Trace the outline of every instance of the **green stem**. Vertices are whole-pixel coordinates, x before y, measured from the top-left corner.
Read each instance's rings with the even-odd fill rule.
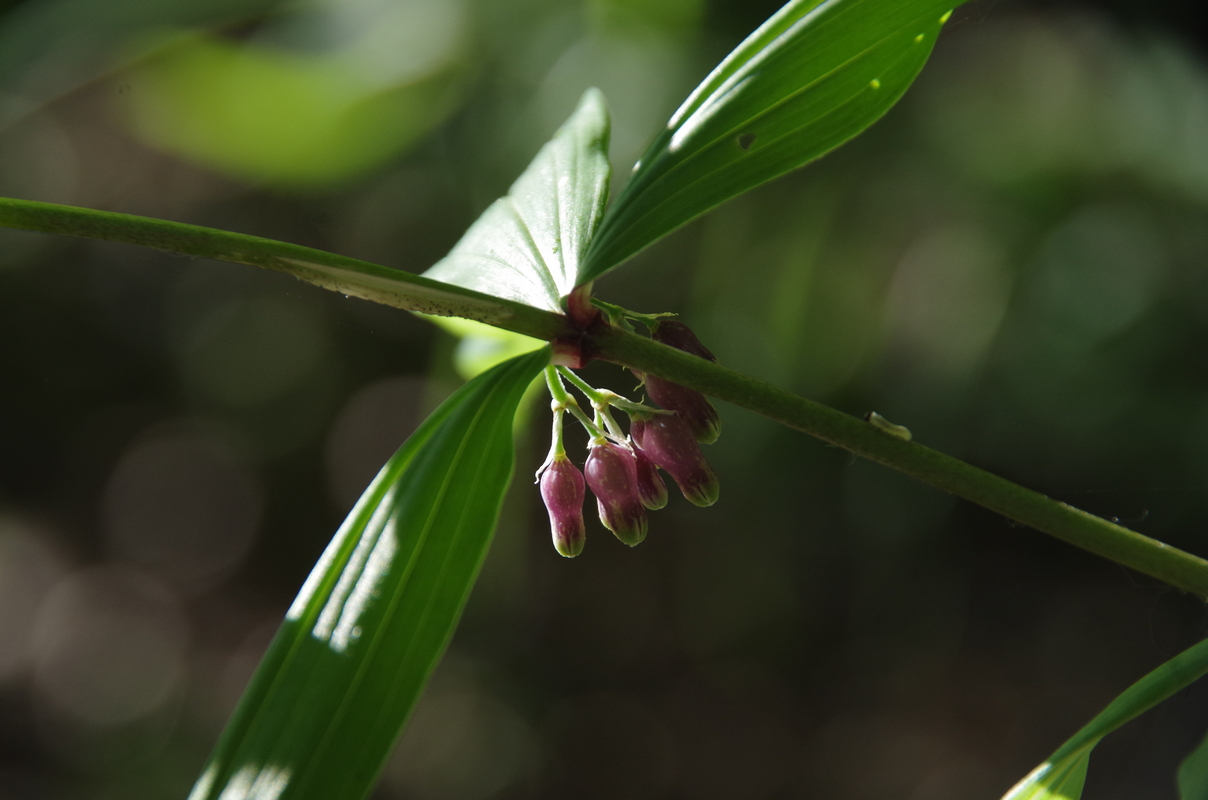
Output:
[[[554,402],[560,406],[567,407],[578,403],[567,391],[561,380],[557,367],[551,364],[546,366],[543,373],[549,391]]]
[[[614,439],[623,442],[628,438],[625,433],[620,427],[611,413],[608,405],[598,407],[597,412],[598,416],[602,419],[607,429]]]
[[[616,327],[600,325],[580,337],[584,352],[659,376],[729,402],[893,468],[1077,546],[1198,595],[1208,598],[1208,561],[1059,502],[888,431],[884,425],[871,424],[769,384]],[[149,246],[161,250],[252,265],[285,272],[323,288],[421,313],[464,317],[545,340],[578,338],[566,317],[359,260],[281,242],[190,225],[45,203],[0,198],[0,226]],[[573,401],[566,408],[598,436],[604,435]]]
[[[565,366],[558,366],[557,369],[560,374],[572,383],[575,387],[579,389],[594,407],[598,407],[607,404],[603,393],[588,384],[573,371]]]
[[[557,460],[566,458],[563,436],[563,417],[565,412],[559,409],[553,412],[552,430],[551,435],[551,458]]]
[[[551,448],[546,459],[536,473],[539,480],[543,471],[556,460],[565,459],[565,454],[563,435],[563,419],[567,406],[567,400],[574,401],[567,394],[565,389],[558,377],[556,370],[552,365],[547,365],[544,369],[544,376],[553,401],[551,405],[552,415]]]
[[[593,441],[598,440],[602,442],[605,438],[604,431],[583,412],[576,399],[568,392],[562,383],[558,368],[553,365],[547,365],[544,372],[546,382],[552,397],[558,407],[571,413],[587,430]]]
[[[560,365],[556,369],[588,398],[594,408],[601,411],[607,417],[611,418],[609,407],[615,407],[627,413],[658,414],[667,414],[671,412],[634,402],[609,390],[602,390],[592,387],[584,381],[572,370],[568,367]]]
[[[598,357],[657,375],[734,404],[878,462],[1089,551],[1203,597],[1208,597],[1208,561],[1043,495],[859,419],[706,360],[614,327],[590,332],[585,345]]]
[[[631,330],[628,320],[636,320],[641,322],[649,328],[664,318],[677,316],[675,312],[645,313],[635,312],[592,296],[591,304],[604,312],[608,317],[611,324]]]
[[[159,250],[251,265],[285,273],[330,290],[419,313],[467,318],[545,340],[552,340],[572,333],[565,317],[514,302],[367,262],[293,244],[199,226],[48,203],[0,198],[0,226],[30,231],[76,236],[146,246]]]
[[[566,458],[563,440],[563,419],[565,411],[562,407],[555,405],[552,414],[551,446],[546,458],[536,471],[534,483],[539,483],[542,475],[546,469],[556,461]]]
[[[611,413],[610,406],[617,406],[627,411],[638,410],[649,410],[645,407],[633,403],[611,391],[594,389],[567,367],[559,365],[557,369],[589,399],[595,412],[597,425],[603,424],[613,439],[620,443],[626,441],[627,437],[620,427]]]

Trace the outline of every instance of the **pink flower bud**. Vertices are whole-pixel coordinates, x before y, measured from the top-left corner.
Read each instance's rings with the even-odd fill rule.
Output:
[[[655,323],[651,330],[651,336],[654,340],[713,362],[718,360],[700,341],[687,325],[674,319],[661,319]]]
[[[665,484],[659,475],[656,466],[643,451],[635,446],[634,455],[636,464],[638,493],[642,503],[648,510],[658,510],[664,507],[668,501],[668,495]]]
[[[582,509],[585,495],[585,486],[583,474],[564,456],[554,460],[541,475],[540,484],[541,495],[549,515],[554,546],[561,555],[570,558],[581,553],[585,540],[585,528]]]
[[[587,484],[596,496],[600,521],[624,543],[633,546],[641,542],[647,534],[647,517],[638,492],[638,479],[635,455],[627,448],[611,442],[591,447],[584,471]]]
[[[714,443],[720,434],[721,424],[717,411],[707,398],[699,391],[673,383],[657,376],[646,374],[645,379],[645,389],[651,400],[666,409],[676,411],[692,431],[696,440],[702,443],[709,444]]]
[[[652,462],[670,474],[679,486],[686,499],[698,506],[709,506],[716,502],[719,496],[719,483],[716,475],[704,457],[690,427],[677,415],[658,414],[645,419],[635,419],[631,429],[631,436]]]
[[[655,376],[646,375],[645,382],[647,393],[654,402],[666,409],[677,411],[692,430],[698,442],[708,444],[715,442],[720,433],[720,419],[716,410],[702,393]],[[687,325],[674,319],[661,319],[651,327],[651,336],[654,340],[715,363],[718,359],[703,345]]]

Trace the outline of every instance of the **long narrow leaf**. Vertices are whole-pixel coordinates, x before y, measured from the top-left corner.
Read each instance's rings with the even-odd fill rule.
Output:
[[[548,349],[509,360],[467,384],[430,416],[384,467],[351,512],[303,586],[192,793],[189,800],[355,800],[367,794],[430,673],[449,640],[489,544],[512,469],[512,420],[524,390],[548,360]]]
[[[1091,752],[1103,737],[1187,686],[1208,672],[1208,639],[1190,648],[1152,671],[1128,688],[1044,762],[1004,795],[1003,800],[1080,800]]]
[[[795,0],[786,5],[733,51],[687,99],[641,158],[629,183],[609,210],[588,253],[579,283],[590,282],[663,236],[728,199],[816,159],[864,130],[894,105],[922,69],[955,0]]]
[[[610,122],[601,92],[590,88],[575,111],[511,187],[509,194],[493,203],[467,231],[446,257],[424,273],[426,277],[560,313],[562,300],[580,283],[581,261],[603,215],[608,193],[610,169],[607,154]]]

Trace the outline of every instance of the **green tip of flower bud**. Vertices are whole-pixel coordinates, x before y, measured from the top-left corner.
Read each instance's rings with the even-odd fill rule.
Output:
[[[707,474],[698,477],[696,482],[686,485],[681,483],[681,490],[688,501],[699,507],[708,507],[716,503],[720,495],[720,483],[712,469],[708,467]]]
[[[720,418],[715,416],[712,421],[704,424],[699,424],[694,427],[694,433],[699,443],[704,444],[714,444],[720,436],[721,428]]]
[[[554,545],[557,552],[561,555],[567,558],[573,558],[582,553],[585,542],[585,536],[578,536],[578,537],[563,539],[565,538],[554,537]]]
[[[601,522],[624,544],[633,547],[641,543],[646,538],[648,530],[648,520],[644,513],[637,515],[620,515],[609,509],[602,502],[597,501]]]

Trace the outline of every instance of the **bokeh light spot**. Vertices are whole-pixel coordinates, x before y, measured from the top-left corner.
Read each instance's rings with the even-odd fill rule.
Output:
[[[264,504],[253,476],[228,449],[210,437],[192,431],[161,434],[136,443],[125,452],[113,470],[102,501],[102,514],[108,546],[115,557],[147,569],[176,585],[195,590],[207,588],[231,573],[241,562],[254,541]]]
[[[34,634],[35,686],[41,699],[50,704],[54,710],[93,726],[117,725],[143,717],[159,708],[175,689],[181,677],[188,627],[171,594],[160,584],[140,574],[120,568],[101,566],[82,571],[61,580],[48,595],[36,618]]]

